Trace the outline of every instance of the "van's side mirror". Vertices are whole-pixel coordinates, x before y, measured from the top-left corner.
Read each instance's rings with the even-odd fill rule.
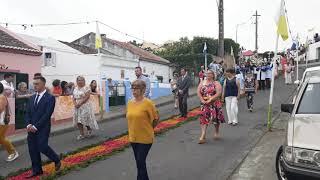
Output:
[[[297,80],[293,83],[296,85],[300,85],[300,80]]]
[[[294,104],[281,104],[281,111],[284,112],[288,113],[292,113],[294,106]]]

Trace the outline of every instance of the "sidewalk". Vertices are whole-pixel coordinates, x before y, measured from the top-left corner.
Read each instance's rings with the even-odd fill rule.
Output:
[[[267,132],[260,140],[243,162],[228,180],[277,180],[276,169],[275,170],[276,154],[279,147],[283,144],[285,137],[285,131],[287,123],[287,119],[289,118],[289,115],[285,113],[281,113],[279,117],[275,121],[273,127],[273,132]]]
[[[124,118],[125,116],[126,111],[126,107],[127,106],[124,105],[120,106],[114,106],[110,107],[110,112],[104,112],[102,119],[100,114],[96,116],[98,123],[103,123],[109,121],[116,120],[120,118]],[[72,119],[68,119],[62,123],[52,125],[51,132],[51,136],[59,135],[67,132],[74,131],[75,129],[73,125]],[[18,131],[18,133],[11,135],[9,135],[8,139],[10,139],[14,145],[18,145],[25,144],[26,142],[27,135],[24,129],[23,131]],[[173,96],[169,95],[171,96],[167,96],[159,98],[153,101],[156,103],[157,108],[173,103]],[[190,89],[190,97],[197,96],[196,91],[198,90],[194,87]],[[1,149],[0,149],[1,152],[3,150]]]

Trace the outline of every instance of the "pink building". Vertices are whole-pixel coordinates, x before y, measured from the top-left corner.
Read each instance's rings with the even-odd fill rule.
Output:
[[[10,72],[20,74],[28,74],[29,83],[31,82],[34,73],[41,72],[42,58],[42,53],[41,48],[31,43],[26,41],[7,29],[0,26],[0,80],[2,80],[3,73]],[[17,79],[19,77],[16,77],[16,81]]]

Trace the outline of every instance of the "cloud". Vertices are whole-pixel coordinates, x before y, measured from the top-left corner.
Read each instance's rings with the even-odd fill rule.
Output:
[[[137,1],[127,0],[107,0],[103,1],[97,0],[30,0],[26,1],[16,0],[2,0],[0,8],[0,12],[1,22],[24,23],[61,23],[75,21],[85,21],[98,20],[117,28],[124,32],[143,38],[146,40],[157,43],[162,43],[168,40],[177,40],[183,36],[203,36],[218,37],[218,22],[216,1],[208,0],[141,0]],[[259,51],[274,50],[276,34],[274,19],[275,13],[280,0],[225,0],[225,37],[227,37],[235,39],[236,25],[243,22],[247,23],[238,29],[238,39],[239,43],[249,49],[254,49],[255,26],[252,23],[254,19],[250,19],[256,10],[262,15],[259,19]],[[304,38],[308,35],[307,30],[315,26],[317,21],[317,17],[314,13],[320,5],[320,1],[316,0],[308,0],[309,7],[305,7],[305,2],[294,0],[287,0],[287,4],[290,26],[294,34],[300,32],[300,37]],[[17,32],[35,35],[43,37],[51,37],[67,41],[71,41],[89,32],[95,32],[95,24],[80,25],[52,27],[30,28],[24,30],[20,27],[9,26],[9,28]],[[110,38],[121,40],[131,40],[131,39],[108,28],[104,27],[100,27],[101,33],[105,33]],[[290,41],[286,42],[280,42],[280,49],[290,46]]]

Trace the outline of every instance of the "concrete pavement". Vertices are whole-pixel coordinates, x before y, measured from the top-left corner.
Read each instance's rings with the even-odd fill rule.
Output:
[[[276,154],[279,148],[283,144],[285,137],[285,131],[289,114],[285,113],[281,113],[279,117],[275,121],[273,125],[273,131],[265,134],[254,148],[249,154],[246,158],[241,165],[233,174],[228,180],[278,180],[276,173],[275,165],[276,159]]]

